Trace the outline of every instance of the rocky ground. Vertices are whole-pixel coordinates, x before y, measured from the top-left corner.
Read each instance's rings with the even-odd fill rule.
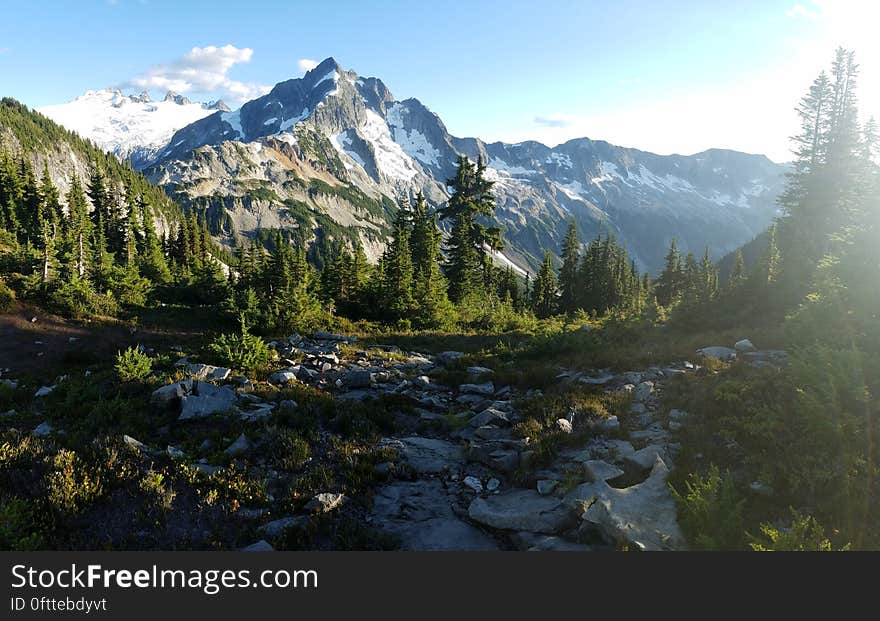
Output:
[[[666,481],[678,453],[677,432],[688,423],[689,413],[663,406],[664,387],[680,375],[705,373],[704,367],[686,360],[623,373],[591,369],[561,369],[550,392],[580,391],[612,397],[625,406],[616,415],[573,407],[553,422],[546,438],[531,437],[524,409],[541,407],[544,391],[512,387],[497,381],[495,369],[469,365],[463,352],[447,351],[432,355],[401,350],[393,344],[360,348],[355,338],[319,332],[307,338],[297,335],[269,344],[278,353],[274,369],[258,383],[229,370],[182,356],[174,362],[176,381],[152,390],[148,407],[170,421],[158,434],[171,440],[167,445],[145,443],[125,434],[122,441],[145,459],[183,461],[210,478],[241,459],[254,477],[265,482],[270,494],[252,506],[236,504],[232,511],[253,541],[237,547],[256,550],[284,548],[316,517],[338,514],[388,538],[389,546],[406,550],[573,550],[614,549],[673,550],[687,547],[676,519],[676,505]],[[271,493],[291,480],[263,455],[275,440],[276,420],[313,412],[291,397],[293,387],[331,399],[337,411],[367,403],[391,417],[384,437],[374,438],[370,447],[352,450],[382,456],[369,462],[368,485],[345,490],[326,477],[326,488],[311,486],[304,502],[290,503]],[[756,352],[749,341],[740,341],[735,348],[711,347],[695,353],[695,359],[745,357],[755,366],[784,362],[784,352]],[[208,431],[200,445],[191,430],[208,429],[220,421],[239,433],[223,447]],[[46,419],[35,425],[30,433],[37,437],[64,436],[65,431]],[[314,445],[331,445],[338,429],[317,428]],[[67,377],[35,389],[34,402],[48,398]],[[190,430],[182,448],[172,444],[180,429]],[[12,389],[19,383],[8,375],[0,381]],[[321,452],[313,450],[307,461],[321,460]],[[16,421],[14,410],[0,415]]]

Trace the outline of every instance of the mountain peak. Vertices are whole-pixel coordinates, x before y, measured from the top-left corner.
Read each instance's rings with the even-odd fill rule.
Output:
[[[163,100],[164,101],[171,101],[179,105],[184,105],[193,103],[189,99],[175,92],[176,91],[168,90]]]

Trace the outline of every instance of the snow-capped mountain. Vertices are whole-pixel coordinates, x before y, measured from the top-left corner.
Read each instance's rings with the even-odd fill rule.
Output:
[[[146,92],[135,95],[126,95],[114,88],[88,92],[65,104],[45,106],[37,111],[67,128],[94,142],[102,148],[130,160],[136,166],[145,164],[155,158],[159,149],[167,144],[174,132],[220,109],[229,110],[222,101],[206,104],[196,103],[170,90],[161,101],[152,101]]]
[[[691,156],[661,156],[582,137],[552,148],[536,142],[487,144],[476,138],[451,137],[441,119],[416,99],[397,101],[380,79],[361,77],[329,58],[302,77],[281,82],[268,93],[233,111],[216,111],[176,131],[155,154],[146,175],[189,206],[205,211],[213,231],[227,243],[262,228],[296,228],[305,240],[359,236],[372,258],[381,252],[394,203],[420,190],[436,205],[447,197],[446,180],[452,176],[458,154],[486,160],[498,200],[497,218],[505,229],[506,251],[499,261],[512,261],[521,268],[533,269],[545,248],[557,250],[570,218],[575,220],[585,240],[601,231],[618,235],[642,267],[656,272],[670,239],[675,236],[683,249],[700,253],[707,244],[718,258],[763,231],[776,213],[775,199],[781,189],[785,168],[762,156],[715,149]]]

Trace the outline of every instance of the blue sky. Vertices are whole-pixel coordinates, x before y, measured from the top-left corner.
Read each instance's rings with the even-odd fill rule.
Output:
[[[34,107],[67,101],[87,90],[114,86],[159,91],[174,85],[195,101],[222,97],[234,105],[287,78],[301,76],[309,61],[334,56],[344,67],[382,78],[397,98],[416,97],[440,115],[454,135],[513,141],[536,139],[552,145],[581,135],[662,153],[690,153],[714,146],[766,153],[776,160],[787,159],[787,137],[798,128],[792,109],[816,72],[826,66],[836,44],[855,47],[863,66],[863,107],[880,113],[880,65],[880,51],[870,24],[880,17],[874,3],[849,0],[748,0],[733,2],[620,0],[616,2],[507,0],[429,2],[388,0],[319,2],[114,0],[40,1],[0,0],[0,95],[11,95]]]

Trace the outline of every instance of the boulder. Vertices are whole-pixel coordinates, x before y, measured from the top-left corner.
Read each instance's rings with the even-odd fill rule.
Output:
[[[290,367],[290,368],[274,372],[268,379],[270,384],[283,385],[297,381],[300,371],[300,367]]]
[[[588,479],[592,482],[606,481],[614,479],[624,474],[624,471],[614,465],[601,460],[589,460],[584,463],[584,468]]]
[[[315,340],[319,340],[343,342],[351,342],[349,343],[357,342],[357,337],[331,333],[321,330],[313,332],[313,337]]]
[[[633,393],[633,398],[636,403],[641,403],[647,400],[654,392],[654,383],[650,381],[643,381],[637,385]]]
[[[624,464],[637,472],[642,472],[647,473],[653,468],[658,457],[666,458],[665,452],[662,446],[654,445],[649,445],[624,458]]]
[[[472,476],[466,476],[463,481],[464,485],[474,491],[475,493],[480,494],[483,492],[483,486],[481,481],[479,478]]]
[[[492,492],[496,491],[500,486],[500,481],[495,477],[489,479],[486,485],[487,491]]]
[[[478,366],[469,366],[466,370],[469,376],[475,379],[486,375],[490,375],[494,373],[494,370],[486,367]]]
[[[677,521],[675,501],[667,484],[669,469],[661,458],[657,458],[649,476],[644,482],[624,489],[613,488],[603,481],[581,485],[569,492],[562,501],[567,507],[581,512],[581,518],[591,526],[600,530],[605,536],[622,545],[632,545],[643,550],[658,550],[681,549],[685,547],[685,541]]]
[[[18,385],[18,381],[9,379],[0,379],[0,386],[5,386],[10,389],[13,390],[17,389]]]
[[[283,535],[286,530],[293,528],[297,528],[307,525],[309,517],[305,516],[291,516],[271,521],[261,526],[257,529],[260,533],[270,538],[274,539]]]
[[[555,420],[555,426],[557,430],[565,434],[571,434],[573,430],[572,424],[569,420],[562,418]]]
[[[442,366],[446,366],[451,364],[455,362],[464,357],[464,353],[456,351],[445,351],[437,354],[436,358],[436,362]]]
[[[218,367],[202,364],[188,364],[187,371],[195,380],[222,381],[227,379],[231,373],[230,369],[222,367]]]
[[[260,541],[245,547],[239,549],[239,551],[246,552],[270,552],[275,550],[272,545],[265,540],[260,540]]]
[[[32,432],[34,436],[39,437],[45,437],[49,435],[53,432],[54,428],[47,422],[43,422],[34,428]]]
[[[474,521],[493,528],[549,534],[555,534],[568,529],[574,524],[574,516],[570,508],[560,502],[557,498],[540,495],[536,490],[517,489],[484,498],[474,498],[468,509],[468,515]]]
[[[347,388],[352,389],[369,388],[372,384],[374,376],[372,372],[367,370],[350,370],[342,378],[343,385]]]
[[[173,446],[168,445],[166,449],[166,453],[169,457],[174,458],[181,458],[185,457],[185,452]]]
[[[755,351],[757,349],[749,339],[743,339],[736,342],[734,346],[735,350],[742,353]]]
[[[714,358],[724,361],[729,361],[735,359],[737,354],[736,350],[731,348],[720,346],[711,346],[709,347],[705,347],[697,350],[697,353],[705,357]]]
[[[252,446],[250,441],[244,433],[241,433],[238,437],[224,452],[227,455],[231,457],[236,457],[241,455],[250,450]]]
[[[578,378],[578,383],[589,385],[604,385],[614,380],[615,376],[609,373],[606,373],[599,376],[583,377]]]
[[[305,509],[313,513],[327,513],[341,506],[347,499],[344,494],[338,493],[324,492],[316,495],[305,505]]]
[[[495,392],[495,388],[493,382],[486,382],[481,384],[462,384],[459,388],[459,392],[467,394],[473,394],[485,396],[493,396]]]
[[[212,415],[230,412],[235,407],[236,395],[229,387],[220,387],[204,382],[195,382],[193,394],[181,398],[182,407],[179,420],[185,420],[205,418]]]
[[[123,435],[123,442],[129,447],[140,453],[145,454],[148,452],[147,447],[142,443],[136,439],[132,437],[127,435]]]
[[[476,428],[492,425],[500,427],[510,426],[510,421],[507,413],[499,411],[493,408],[489,408],[472,417],[469,422],[469,426]]]
[[[57,387],[53,386],[42,386],[34,393],[34,398],[41,398],[47,396]]]
[[[515,533],[513,539],[519,549],[534,552],[538,551],[557,552],[585,552],[593,550],[590,546],[571,542],[556,536],[550,535],[544,535],[526,532]]]
[[[688,417],[688,413],[682,410],[672,409],[669,413],[669,419],[676,421],[680,421]]]
[[[193,384],[192,380],[186,380],[157,388],[151,395],[151,404],[158,407],[172,407],[191,392]]]
[[[536,482],[536,489],[538,493],[542,496],[548,496],[556,489],[558,485],[558,481],[549,479],[543,479]]]

